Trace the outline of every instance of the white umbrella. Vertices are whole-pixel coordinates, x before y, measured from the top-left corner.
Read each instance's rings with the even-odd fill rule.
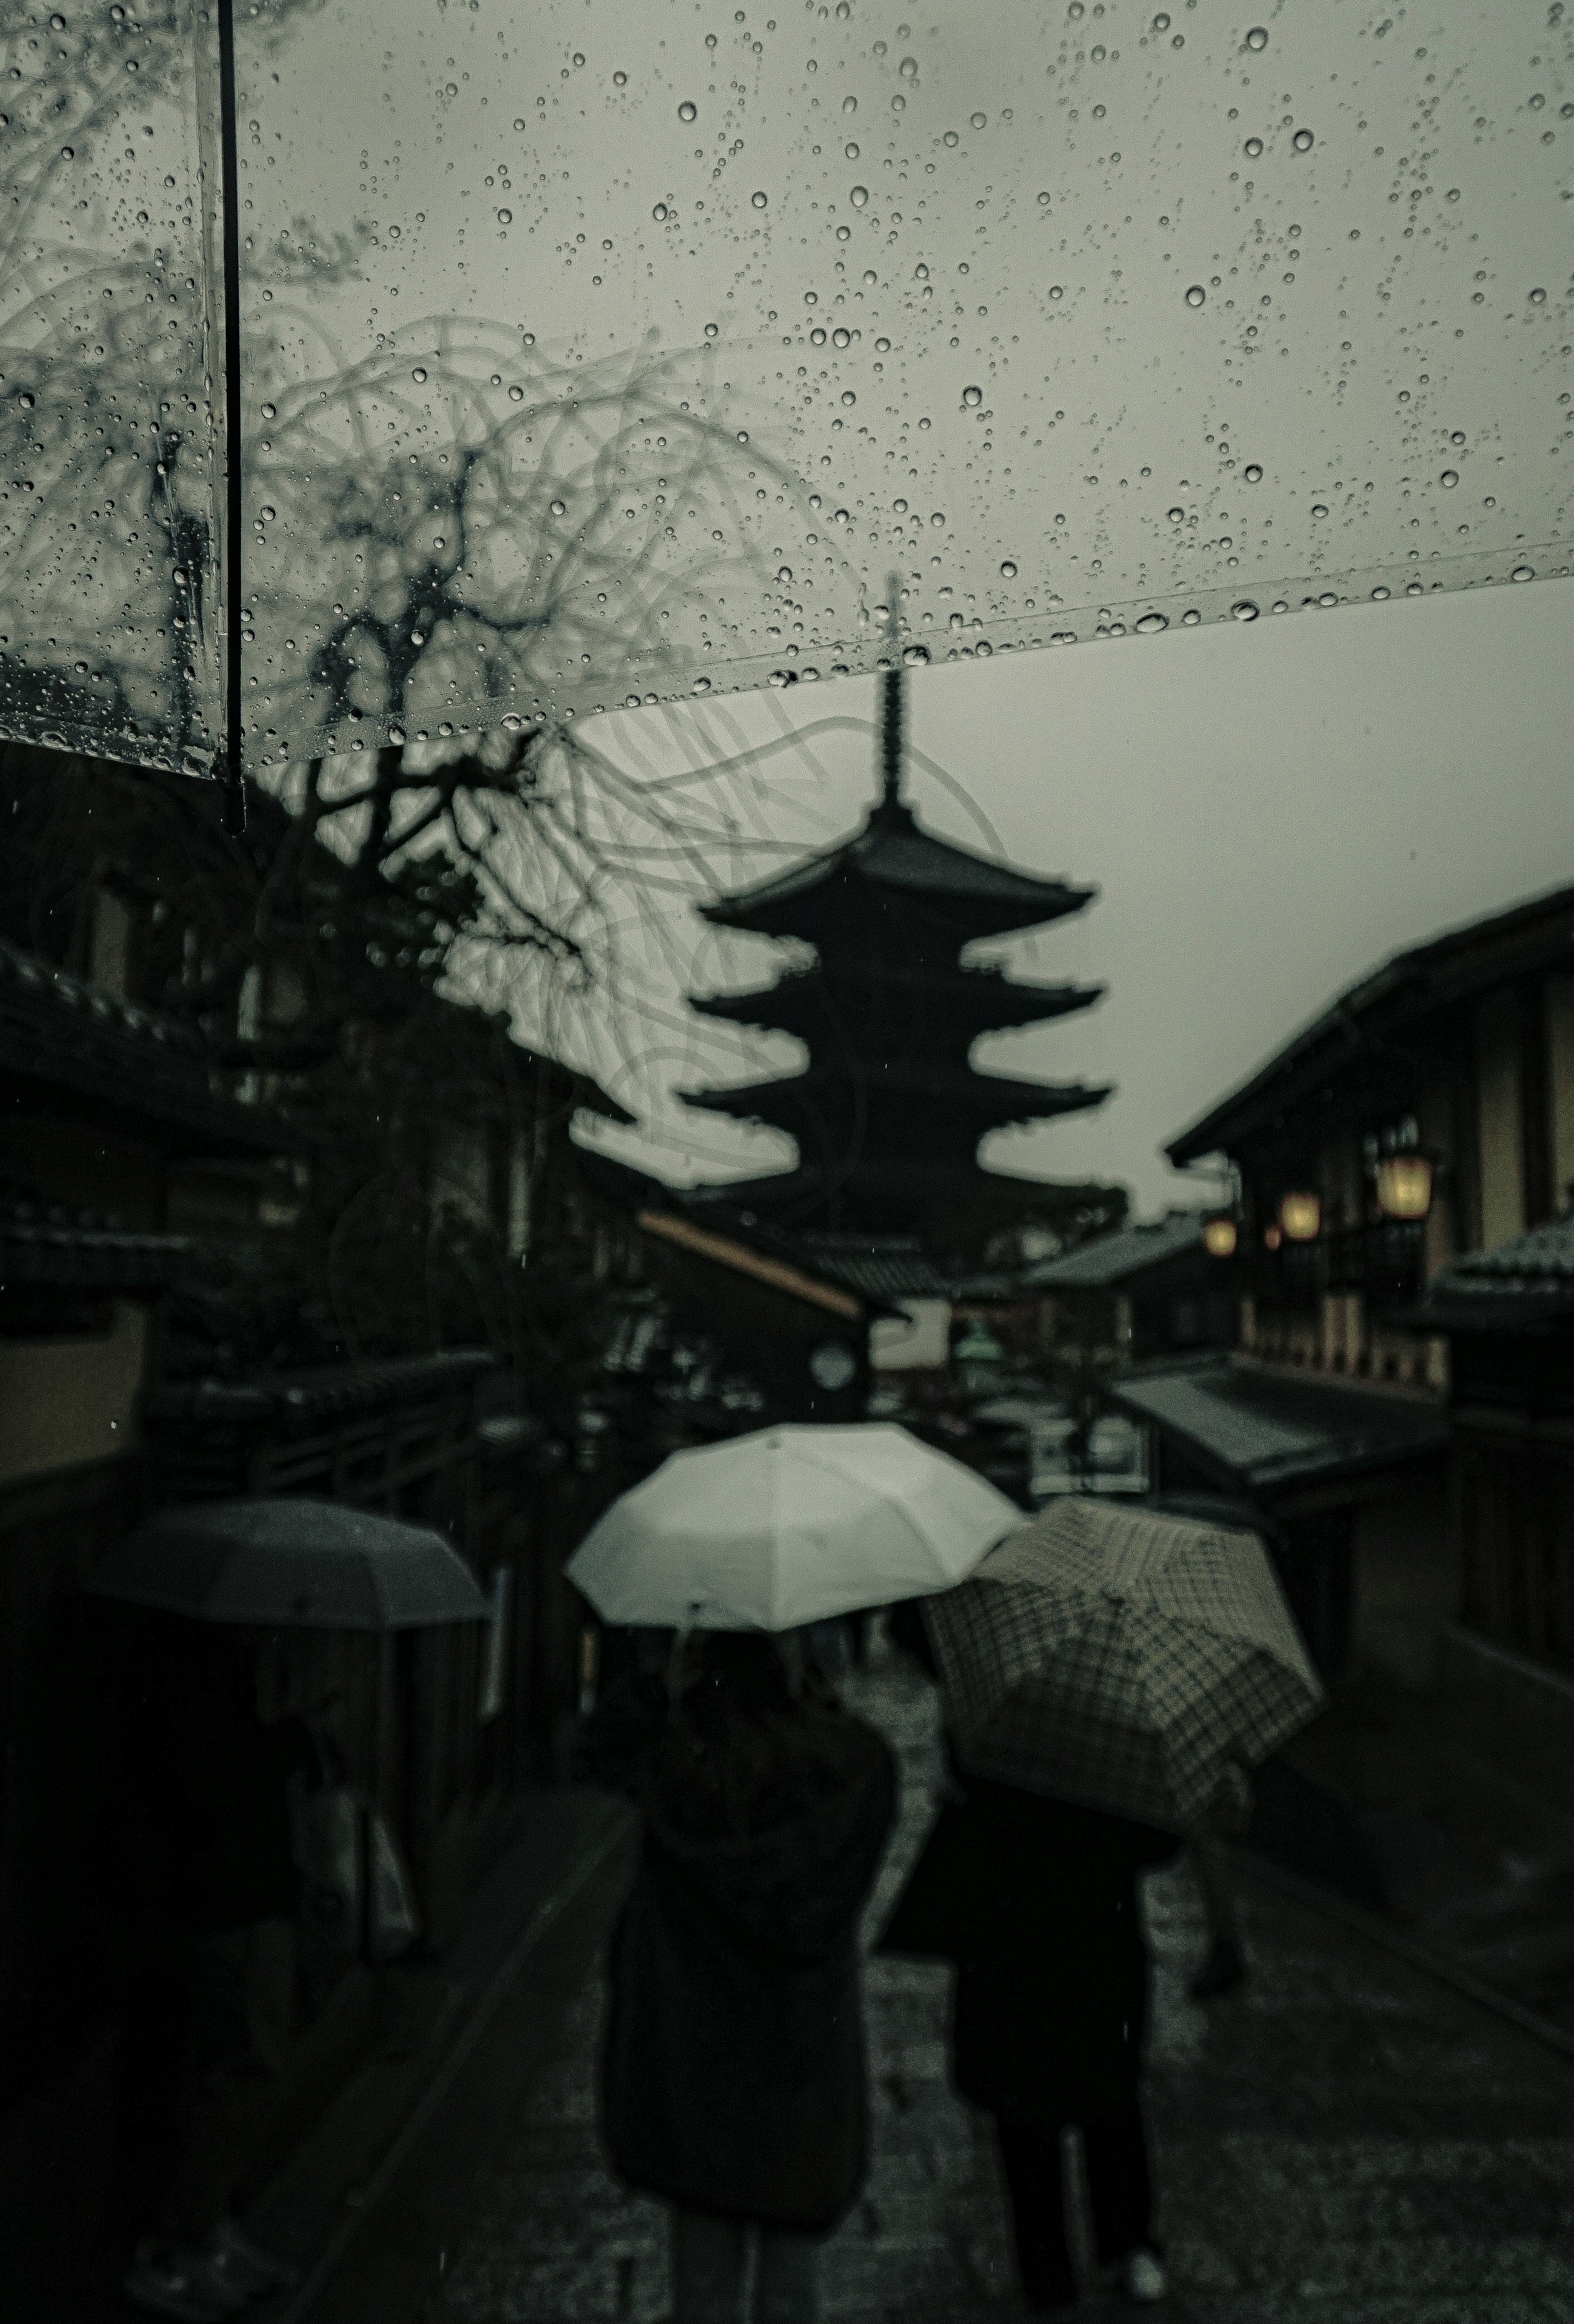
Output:
[[[780,1632],[864,1608],[945,1590],[967,1576],[990,1547],[1023,1519],[1013,1503],[974,1472],[893,1424],[787,1425],[677,1454],[605,1511],[567,1564],[568,1576],[606,1621],[624,1625]]]

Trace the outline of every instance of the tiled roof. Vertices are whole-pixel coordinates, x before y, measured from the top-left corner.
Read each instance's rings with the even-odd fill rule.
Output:
[[[1573,1212],[1486,1250],[1468,1254],[1441,1268],[1432,1278],[1413,1318],[1418,1327],[1441,1330],[1516,1330],[1574,1320],[1574,1215]]]
[[[276,1423],[288,1427],[373,1413],[460,1394],[498,1364],[491,1351],[471,1349],[405,1359],[355,1361],[227,1380],[210,1379],[161,1385],[147,1398],[145,1409],[149,1423]]]
[[[953,1296],[951,1283],[915,1238],[880,1238],[868,1235],[806,1232],[799,1239],[818,1267],[833,1279],[874,1297],[897,1301],[911,1297],[943,1298]]]
[[[1053,1259],[1034,1264],[1025,1271],[1023,1282],[1035,1292],[1110,1287],[1143,1271],[1201,1247],[1203,1221],[1198,1212],[1172,1211],[1156,1222],[1129,1225],[1094,1239]]]
[[[1278,1373],[1249,1363],[1212,1358],[1127,1374],[1110,1387],[1110,1399],[1118,1408],[1174,1437],[1219,1483],[1236,1490],[1272,1499],[1306,1487],[1331,1483],[1441,1453],[1448,1442],[1447,1415],[1439,1403]]]
[[[100,1292],[153,1292],[174,1283],[184,1270],[193,1247],[188,1237],[125,1231],[86,1213],[23,1202],[0,1205],[0,1291],[41,1286]]]
[[[201,1035],[175,1019],[115,999],[94,984],[0,938],[0,1072],[32,1082],[90,1105],[98,1120],[112,1116],[151,1128],[165,1140],[176,1131],[182,1151],[217,1155],[294,1151],[306,1142],[302,1133],[259,1107],[241,1102],[212,1065]]]

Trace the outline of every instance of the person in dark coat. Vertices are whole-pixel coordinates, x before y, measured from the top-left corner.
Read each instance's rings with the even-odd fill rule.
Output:
[[[677,1655],[667,1679],[631,1675],[604,1697],[585,1739],[584,1772],[635,1798],[645,1823],[639,1871],[612,1941],[610,2011],[602,2068],[603,2130],[613,2164],[625,2181],[672,2205],[675,2324],[741,2324],[749,2246],[756,2241],[755,2324],[807,2324],[815,2313],[818,2246],[852,2202],[866,2172],[867,2101],[856,1928],[896,1812],[895,1764],[879,1736],[842,1710],[828,1688],[764,1634],[716,1634],[694,1638]]]
[[[1147,2008],[1148,1964],[1137,1888],[1142,1872],[1173,1858],[1182,1844],[1171,1835],[1118,1816],[959,1772],[947,1805],[879,1942],[881,1951],[938,1954],[957,1961],[953,2033],[954,2080],[962,2093],[994,2116],[1010,2201],[1022,2285],[1030,2308],[1047,2314],[1074,2304],[1077,2289],[1062,2202],[1061,2133],[1073,2125],[1082,2131],[1098,2260],[1132,2297],[1159,2299],[1166,2287],[1153,2228],[1154,2191],[1138,2090]]]

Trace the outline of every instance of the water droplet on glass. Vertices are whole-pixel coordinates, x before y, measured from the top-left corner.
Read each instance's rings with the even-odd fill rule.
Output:
[[[390,743],[395,746],[402,745],[406,740],[406,733],[403,728],[396,724],[391,724],[387,731],[388,740]]]
[[[412,369],[411,377],[415,383],[419,384],[426,383],[428,377],[428,374],[424,367],[417,366]]]
[[[740,445],[747,445],[750,439],[748,430],[737,430],[736,439]]]
[[[839,525],[845,526],[850,522],[850,512],[844,508],[838,508],[833,513],[833,521]]]
[[[1167,617],[1156,611],[1151,611],[1138,619],[1135,626],[1137,633],[1142,635],[1155,634],[1166,630],[1168,625]]]
[[[931,660],[931,655],[928,647],[915,641],[905,648],[903,657],[904,665],[910,667],[927,666]]]
[[[1185,291],[1185,304],[1193,309],[1199,309],[1205,303],[1206,292],[1202,285],[1194,283]]]
[[[1259,607],[1251,600],[1241,600],[1231,605],[1231,617],[1240,622],[1248,622],[1259,618]]]
[[[845,158],[851,161],[856,161],[860,156],[860,146],[854,142],[849,142],[844,148]]]
[[[1326,504],[1319,503],[1312,505],[1312,514],[1314,519],[1321,519],[1328,517],[1329,512]]]
[[[1194,626],[1200,623],[1201,617],[1199,610],[1193,608],[1186,611],[1182,617],[1183,626]]]
[[[1456,430],[1451,433],[1450,440],[1455,447],[1462,447],[1466,440],[1464,430]]]
[[[764,208],[768,203],[768,195],[762,190],[756,190],[751,197],[752,206],[758,208]]]
[[[704,330],[704,337],[713,340],[718,335],[719,327],[714,322],[705,324]]]
[[[1249,50],[1259,52],[1266,47],[1268,36],[1266,29],[1259,26],[1249,29],[1246,35],[1246,45]]]
[[[888,337],[882,337],[877,338],[875,342],[876,352],[883,354],[889,351],[891,343]]]
[[[832,333],[833,344],[839,348],[845,348],[851,345],[851,333],[843,327],[840,327]]]
[[[1533,289],[1529,294],[1531,302],[1538,305],[1545,302],[1547,294],[1544,288],[1538,287]]]
[[[856,97],[850,95],[843,99],[842,107],[844,115],[851,115],[857,112],[857,100]]]
[[[685,123],[693,123],[697,117],[697,107],[693,102],[685,101],[677,107],[678,118]]]
[[[981,388],[975,385],[970,385],[963,388],[962,399],[963,406],[970,409],[975,409],[981,405],[983,396]]]
[[[856,396],[854,392],[851,390],[843,391],[841,401],[844,407],[851,407],[856,404]]]
[[[707,677],[702,675],[694,680],[691,689],[692,694],[698,696],[708,693],[712,687],[712,680]]]
[[[970,116],[971,126],[976,131],[980,131],[986,126],[987,117],[982,112],[976,112]]]
[[[1167,13],[1160,13],[1153,19],[1153,30],[1161,33],[1169,29],[1171,19]]]
[[[1325,592],[1319,595],[1318,603],[1321,607],[1330,608],[1337,604],[1338,601],[1337,595],[1332,592]]]
[[[512,211],[505,208],[501,208],[497,213],[498,221],[503,227],[512,224]]]
[[[943,134],[942,142],[947,148],[953,149],[959,144],[959,134],[953,131],[948,131]]]
[[[1246,481],[1254,484],[1260,482],[1264,473],[1260,464],[1251,463],[1247,466],[1244,472]]]
[[[1009,559],[1003,560],[999,568],[1002,577],[1008,579],[1014,579],[1017,575],[1018,568],[1015,562]]]
[[[555,517],[563,517],[566,512],[566,503],[560,498],[554,498],[549,504],[550,513]]]
[[[1063,287],[1058,284],[1050,285],[1048,295],[1052,301],[1057,301],[1063,297]]]
[[[68,145],[60,148],[60,157],[68,161],[74,159],[74,149]]]
[[[917,60],[912,56],[906,56],[900,61],[898,69],[901,77],[911,79],[916,77],[918,70]]]
[[[1450,489],[1456,487],[1459,480],[1458,472],[1450,468],[1443,471],[1440,480],[1443,488]]]
[[[666,221],[669,214],[667,205],[663,202],[658,202],[653,207],[652,217],[655,221],[660,223]]]
[[[271,402],[265,402],[260,407],[262,416],[267,420],[272,420],[276,415],[276,407]]]
[[[1255,159],[1260,156],[1264,150],[1264,143],[1260,137],[1253,136],[1246,141],[1244,150],[1247,156]]]
[[[1388,600],[1391,593],[1385,586],[1379,585],[1371,591],[1371,597],[1374,602],[1384,602]]]
[[[264,505],[261,511],[261,515],[263,521],[273,521],[276,516],[276,511],[272,505]]]
[[[32,392],[23,392],[18,396],[17,400],[20,407],[24,410],[31,410],[34,408],[35,399]]]
[[[1314,142],[1313,133],[1304,128],[1295,132],[1292,142],[1295,151],[1303,152],[1311,149]]]
[[[1168,521],[1173,524],[1178,525],[1184,521],[1184,511],[1183,507],[1177,505],[1170,508],[1167,512]]]
[[[1514,569],[1511,575],[1512,581],[1518,583],[1528,582],[1535,577],[1533,569],[1527,565],[1522,565]]]
[[[584,66],[585,59],[583,53],[575,52],[572,60],[574,66],[577,69],[581,69]]]
[[[851,189],[849,199],[853,207],[860,209],[866,206],[869,198],[868,189],[861,185],[856,185]]]

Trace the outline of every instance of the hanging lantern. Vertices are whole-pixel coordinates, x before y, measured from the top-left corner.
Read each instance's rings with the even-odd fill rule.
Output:
[[[1285,1194],[1279,1204],[1279,1224],[1285,1238],[1293,1242],[1309,1242],[1317,1237],[1321,1224],[1321,1202],[1315,1193],[1296,1191]]]
[[[1378,1164],[1376,1177],[1376,1200],[1386,1218],[1415,1222],[1427,1216],[1432,1199],[1433,1165],[1428,1157],[1413,1151],[1386,1156]]]
[[[1203,1228],[1202,1240],[1206,1251],[1214,1258],[1223,1259],[1234,1256],[1238,1242],[1238,1228],[1235,1221],[1228,1216],[1217,1216],[1208,1220]]]
[[[1265,1247],[1270,1251],[1277,1251],[1283,1240],[1282,1230],[1276,1222],[1270,1222],[1265,1229],[1263,1237]]]

